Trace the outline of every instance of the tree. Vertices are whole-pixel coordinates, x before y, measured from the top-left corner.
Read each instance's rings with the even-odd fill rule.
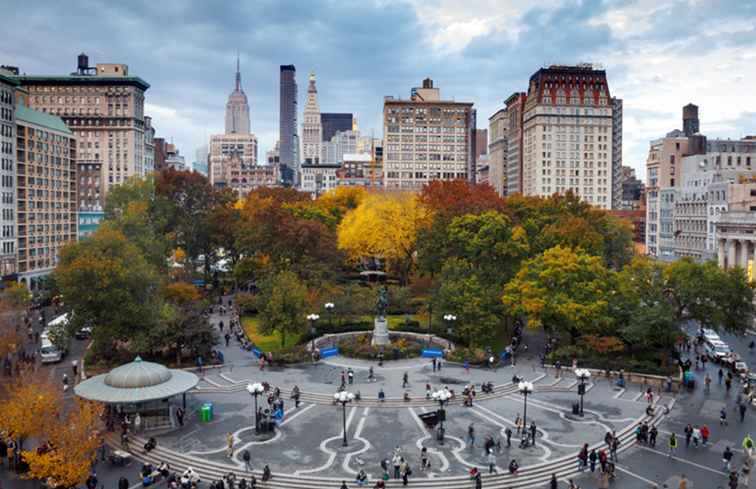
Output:
[[[101,405],[77,399],[74,406],[64,418],[49,426],[44,434],[45,444],[35,451],[22,451],[22,456],[29,466],[29,471],[23,476],[28,479],[44,480],[49,487],[74,488],[83,483],[91,472],[91,466],[98,448],[102,443],[102,434],[101,417],[103,409]]]
[[[546,251],[542,254],[525,262],[513,280],[506,285],[502,299],[505,305],[516,313],[528,316],[528,327],[542,327],[568,333],[574,340],[584,334],[606,335],[611,329],[613,322],[610,312],[610,292],[613,288],[613,277],[610,271],[605,267],[601,258],[589,255],[583,251],[557,246]]]
[[[21,329],[21,317],[32,298],[26,287],[15,282],[7,284],[5,288],[0,295],[0,358],[6,358],[10,355],[15,354],[24,341],[24,333]]]
[[[463,259],[451,258],[446,263],[440,275],[438,290],[434,297],[434,305],[433,309],[437,324],[443,323],[443,316],[450,313],[455,315],[457,319],[453,325],[455,336],[469,345],[481,346],[488,345],[495,341],[501,330],[505,310],[498,296],[499,289],[489,288],[480,280],[474,268]]]
[[[308,308],[308,293],[307,289],[292,271],[282,271],[265,280],[261,285],[258,306],[260,321],[260,329],[263,334],[279,333],[281,337],[281,345],[285,347],[285,339],[288,334],[300,334],[306,330],[306,312]]]
[[[402,284],[408,283],[413,264],[418,230],[428,222],[428,214],[425,208],[414,194],[403,193],[375,194],[370,195],[355,209],[347,213],[338,228],[338,247],[347,254],[348,259],[354,263],[360,263],[366,260],[377,258],[384,261],[388,268],[392,267],[397,270]]]
[[[22,448],[25,439],[31,437],[42,438],[53,426],[59,422],[57,418],[60,408],[61,397],[59,385],[53,385],[51,380],[44,376],[38,375],[27,370],[20,376],[5,383],[4,388],[3,414],[0,418],[0,431],[4,432],[17,441]]]
[[[465,180],[434,180],[423,187],[419,197],[420,201],[430,212],[450,218],[467,214],[477,214],[491,210],[505,210],[505,201],[496,192],[494,188],[487,184],[473,184]]]
[[[159,290],[160,281],[158,275],[141,254],[139,249],[120,232],[107,225],[101,228],[84,241],[66,246],[61,250],[59,263],[54,273],[56,283],[63,297],[67,311],[72,314],[69,323],[72,332],[87,324],[92,327],[94,347],[99,354],[110,355],[117,341],[130,341],[147,332],[156,325],[161,305]]]

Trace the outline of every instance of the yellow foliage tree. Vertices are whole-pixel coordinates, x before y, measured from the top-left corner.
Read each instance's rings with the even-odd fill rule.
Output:
[[[23,452],[22,456],[29,465],[29,472],[25,474],[25,478],[44,480],[51,487],[75,487],[85,481],[91,469],[91,464],[102,441],[102,428],[101,424],[102,406],[88,401],[77,400],[73,409],[69,411],[66,417],[52,426],[46,434],[47,444],[37,450]]]
[[[164,290],[164,294],[167,300],[176,304],[185,304],[197,301],[201,299],[201,295],[197,289],[197,287],[187,282],[175,282],[165,286]]]
[[[338,247],[346,252],[348,259],[354,262],[372,258],[382,259],[388,267],[394,267],[398,270],[402,284],[407,283],[414,261],[417,234],[419,229],[427,225],[429,221],[429,212],[415,194],[400,192],[367,195],[360,205],[347,213],[338,228]]]
[[[6,432],[21,445],[25,439],[32,436],[38,438],[44,436],[50,426],[56,423],[61,401],[60,389],[49,380],[32,372],[26,372],[5,386],[5,398],[0,419],[0,431]]]
[[[365,200],[368,195],[366,188],[357,186],[353,187],[339,186],[328,191],[319,197],[314,203],[322,209],[330,211],[339,210],[342,214],[356,208]]]

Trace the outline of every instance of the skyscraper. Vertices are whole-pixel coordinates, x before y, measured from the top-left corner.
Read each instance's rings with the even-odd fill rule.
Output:
[[[321,113],[322,137],[324,142],[329,142],[335,136],[337,132],[350,131],[354,129],[354,121],[352,113]]]
[[[279,125],[279,141],[280,163],[290,169],[295,169],[299,167],[298,148],[297,125],[297,114],[298,110],[297,97],[296,69],[294,65],[280,65],[280,94]]]
[[[623,103],[622,99],[612,97],[612,209],[621,209],[623,200],[622,175],[623,168],[622,163],[623,115]]]
[[[303,115],[302,140],[302,162],[309,165],[316,165],[320,163],[322,147],[322,128],[320,112],[317,100],[316,78],[314,71],[309,74],[309,81],[307,99]]]
[[[225,124],[225,134],[250,134],[250,111],[247,97],[241,86],[240,64],[238,54],[237,56],[237,65],[235,81],[235,89],[230,95],[226,105]]]
[[[16,209],[17,152],[16,147],[16,90],[19,84],[10,72],[0,69],[0,212],[0,230],[2,230],[2,237],[0,241],[0,277],[4,280],[12,280],[17,270],[17,259],[16,238],[17,234]]]

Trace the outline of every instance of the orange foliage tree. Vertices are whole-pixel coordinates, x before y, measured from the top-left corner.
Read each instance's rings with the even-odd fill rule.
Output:
[[[58,423],[57,416],[60,406],[61,398],[60,389],[49,380],[28,371],[5,385],[4,391],[3,412],[0,418],[0,430],[8,433],[10,437],[18,441],[20,447],[28,437],[41,438],[47,433],[51,426]]]
[[[29,470],[24,477],[46,481],[49,486],[71,488],[84,482],[91,470],[91,464],[102,441],[102,428],[101,423],[102,405],[78,399],[74,406],[64,418],[53,424],[44,433],[47,443],[38,449],[22,452],[22,457],[29,465]]]

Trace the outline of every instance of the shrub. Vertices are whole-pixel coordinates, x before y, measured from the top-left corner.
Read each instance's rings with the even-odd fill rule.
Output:
[[[425,344],[411,338],[390,335],[390,344],[383,347],[375,346],[371,345],[372,334],[362,334],[348,337],[341,339],[338,344],[340,351],[343,356],[362,359],[373,360],[378,357],[379,352],[383,351],[385,359],[396,359],[416,357],[420,355]]]
[[[486,363],[488,355],[486,353],[484,349],[469,347],[461,347],[463,348],[458,348],[448,354],[447,360],[462,363],[467,361],[472,365],[482,365]]]

